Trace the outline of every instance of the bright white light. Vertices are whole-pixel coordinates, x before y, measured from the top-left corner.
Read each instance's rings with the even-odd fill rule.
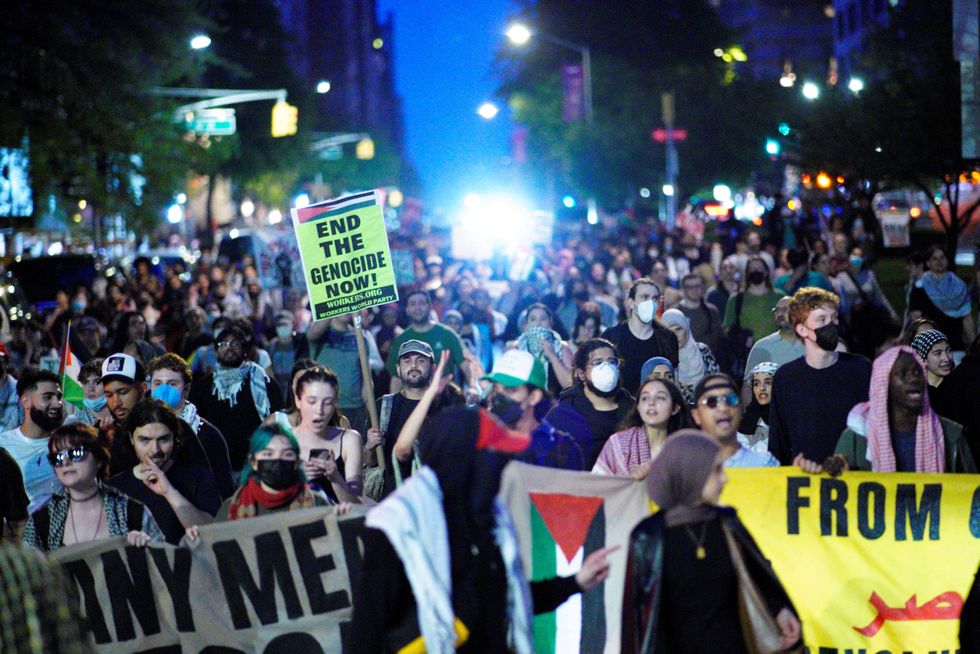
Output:
[[[294,198],[294,204],[295,208],[300,209],[308,207],[310,204],[310,199],[309,195],[305,193],[301,193]]]
[[[562,199],[562,203],[565,207],[570,209],[576,207],[576,202],[574,197],[567,195]]]
[[[62,254],[64,248],[62,243],[59,241],[51,244],[48,249],[48,255],[53,256]]]
[[[471,192],[464,199],[464,207],[459,216],[460,227],[472,233],[474,237],[501,245],[508,243],[520,234],[522,228],[526,228],[531,213],[520,199],[504,195],[491,195],[485,197]]]
[[[187,195],[184,193],[178,193],[176,197],[176,200],[178,204],[183,204],[187,202]]]
[[[785,75],[781,76],[779,81],[780,85],[785,88],[789,88],[793,86],[795,82],[795,75]]]
[[[241,207],[241,212],[243,216],[247,218],[251,217],[254,213],[255,209],[255,204],[249,199],[247,199],[242,202]]]
[[[520,23],[515,23],[509,27],[505,34],[511,42],[518,46],[526,44],[532,38],[532,33],[528,27]]]
[[[591,197],[588,199],[588,203],[587,220],[588,224],[593,225],[598,224],[598,217],[597,204],[595,198]]]
[[[204,49],[210,46],[212,42],[209,36],[202,34],[198,34],[193,37],[190,41],[190,47],[195,50],[199,50]]]
[[[718,184],[713,187],[713,196],[716,201],[724,203],[731,200],[732,194],[731,188],[724,184]]]
[[[485,102],[479,106],[476,113],[481,117],[487,120],[493,119],[499,112],[499,108],[494,104],[490,102]]]
[[[639,195],[644,198],[649,198],[651,194],[651,193],[650,189],[646,187],[643,187],[639,189]]]
[[[664,184],[662,187],[662,192],[665,196],[670,197],[674,195],[675,190],[673,185],[669,184]]]
[[[811,82],[805,82],[802,88],[802,93],[805,98],[809,100],[814,100],[818,98],[820,94],[820,89],[815,83]]]
[[[178,204],[172,204],[167,210],[167,219],[170,224],[177,224],[182,220],[183,216],[183,208]]]
[[[273,225],[278,224],[282,221],[282,215],[281,211],[277,209],[274,209],[269,212],[268,216],[268,220],[269,224]]]
[[[864,89],[864,82],[859,78],[851,78],[848,83],[848,89],[854,93],[858,93]]]
[[[463,201],[464,206],[470,209],[480,206],[482,199],[480,195],[476,193],[469,193],[464,196]]]
[[[331,89],[331,82],[327,80],[322,80],[317,83],[316,88],[316,92],[320,94],[328,93]]]
[[[229,237],[232,239],[237,239],[240,233],[237,228],[234,228],[229,231]]]

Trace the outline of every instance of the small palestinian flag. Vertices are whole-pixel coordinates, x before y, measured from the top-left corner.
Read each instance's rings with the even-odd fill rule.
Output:
[[[62,390],[65,402],[71,404],[80,409],[85,407],[83,401],[84,397],[83,390],[79,377],[83,363],[75,354],[71,346],[71,322],[69,322],[62,352],[60,367],[60,374],[62,382]]]
[[[531,492],[530,523],[532,560],[531,580],[536,580],[573,574],[579,571],[585,558],[606,545],[606,516],[603,498],[551,493],[539,493]],[[588,592],[574,595],[554,612],[537,616],[534,621],[535,651],[539,654],[558,654],[578,651],[584,654],[602,654],[606,643],[606,611],[603,583]]]

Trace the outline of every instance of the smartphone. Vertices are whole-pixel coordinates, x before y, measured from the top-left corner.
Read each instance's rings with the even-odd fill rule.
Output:
[[[324,448],[319,448],[315,449],[311,449],[310,455],[310,459],[319,458],[329,460],[333,459],[333,455],[331,450]]]

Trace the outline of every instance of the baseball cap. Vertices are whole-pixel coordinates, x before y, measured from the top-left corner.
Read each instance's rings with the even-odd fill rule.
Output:
[[[94,318],[90,316],[83,316],[77,323],[76,330],[80,332],[85,331],[99,331],[100,327],[98,321]]]
[[[547,390],[547,375],[541,361],[529,352],[522,350],[510,350],[503,353],[495,362],[491,373],[481,378],[511,388],[526,384],[543,390]]]
[[[111,381],[122,381],[128,383],[139,383],[145,381],[145,372],[142,364],[133,357],[123,353],[116,353],[109,356],[103,361],[101,382],[104,383]]]
[[[434,362],[434,356],[432,348],[426,343],[416,339],[412,339],[403,343],[400,347],[398,353],[398,359],[401,359],[402,357],[412,353],[416,353],[421,354],[433,360]]]

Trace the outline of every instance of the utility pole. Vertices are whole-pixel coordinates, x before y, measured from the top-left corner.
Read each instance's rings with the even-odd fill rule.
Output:
[[[679,171],[678,159],[673,130],[675,119],[674,92],[662,93],[662,117],[666,132],[665,148],[666,160],[666,182],[674,191],[666,196],[667,220],[667,228],[673,228],[677,211],[676,204],[677,179]]]

